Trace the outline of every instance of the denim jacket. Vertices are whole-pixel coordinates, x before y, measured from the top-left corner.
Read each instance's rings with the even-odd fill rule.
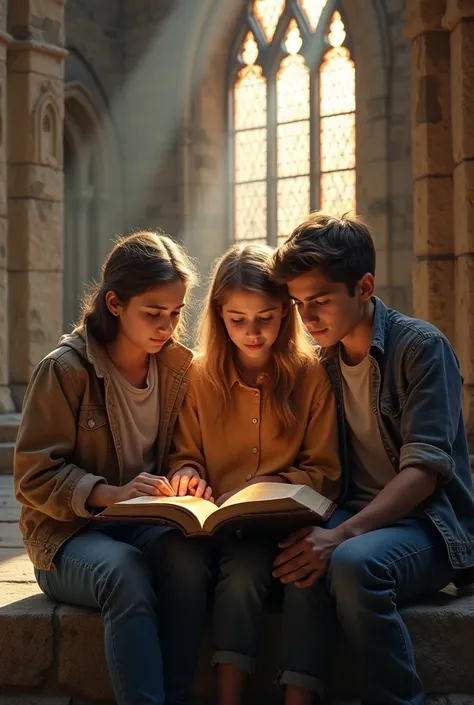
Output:
[[[369,358],[372,368],[372,407],[376,416],[383,444],[388,457],[397,473],[408,467],[425,467],[438,473],[438,482],[434,493],[427,499],[422,508],[441,534],[445,542],[452,566],[457,570],[474,567],[474,494],[465,429],[462,412],[462,379],[458,360],[451,345],[441,332],[429,323],[408,317],[385,306],[382,301],[374,297],[375,313]],[[349,488],[349,462],[342,382],[337,345],[323,351],[323,360],[336,394],[343,474],[342,503],[347,496]],[[471,571],[463,572],[458,582],[471,581]]]

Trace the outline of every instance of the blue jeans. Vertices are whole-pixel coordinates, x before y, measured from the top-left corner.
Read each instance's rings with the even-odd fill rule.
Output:
[[[100,607],[104,621],[105,652],[116,701],[120,705],[184,705],[188,703],[201,637],[205,622],[210,574],[207,561],[200,554],[195,541],[187,540],[176,530],[161,526],[121,524],[96,524],[71,538],[60,550],[55,560],[56,571],[36,571],[37,580],[44,593],[53,600],[88,607]]]
[[[292,683],[303,686],[321,695],[325,692],[330,648],[338,621],[355,654],[359,658],[363,683],[362,703],[374,705],[423,705],[423,688],[416,669],[411,639],[398,610],[398,606],[423,594],[440,590],[454,578],[454,571],[449,561],[446,547],[440,534],[426,517],[404,519],[393,526],[377,530],[345,541],[333,552],[327,575],[310,588],[300,589],[291,584],[285,592],[285,608],[283,614],[283,630],[286,635],[283,657],[285,672],[280,678],[280,685]],[[346,520],[352,514],[339,508],[325,527],[332,528]]]
[[[217,546],[218,572],[214,598],[213,621],[213,632],[214,650],[212,664],[230,663],[249,674],[254,674],[258,638],[267,601],[272,590],[279,586],[272,575],[273,562],[278,552],[277,539],[254,538],[230,539],[222,546]]]

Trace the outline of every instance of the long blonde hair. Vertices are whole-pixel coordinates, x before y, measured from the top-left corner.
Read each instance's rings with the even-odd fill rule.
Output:
[[[286,285],[273,281],[271,266],[272,248],[262,245],[234,245],[215,264],[199,326],[198,345],[198,357],[203,374],[221,395],[224,407],[230,402],[229,359],[235,354],[235,346],[230,339],[221,315],[222,307],[232,292],[239,290],[259,293],[271,299],[280,301],[288,307],[286,315],[282,320],[280,330],[272,348],[274,368],[271,375],[269,399],[277,419],[280,433],[287,431],[297,424],[292,402],[292,396],[299,370],[315,359],[316,353],[314,346],[289,298]]]

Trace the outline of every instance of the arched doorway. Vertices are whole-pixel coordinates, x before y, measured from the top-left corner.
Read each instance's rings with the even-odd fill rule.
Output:
[[[66,87],[65,104],[64,145],[64,291],[63,319],[64,331],[68,331],[79,316],[82,298],[88,284],[98,276],[100,267],[111,240],[121,222],[121,211],[120,162],[110,119],[105,112],[99,113],[86,89],[80,84],[70,84]]]
[[[82,298],[87,284],[97,276],[100,264],[99,257],[99,244],[101,237],[101,193],[104,182],[104,175],[101,165],[105,156],[101,140],[102,129],[99,118],[89,98],[83,89],[77,87],[66,94],[64,138],[64,189],[65,197],[64,220],[64,296],[63,315],[64,329],[69,330],[78,317]]]

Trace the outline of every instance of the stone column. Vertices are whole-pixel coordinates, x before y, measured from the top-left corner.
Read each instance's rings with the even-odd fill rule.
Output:
[[[414,315],[431,322],[442,330],[450,340],[454,342],[454,250],[452,196],[453,192],[452,171],[450,79],[450,51],[449,34],[442,25],[447,0],[407,0],[407,8],[405,32],[412,40],[412,158],[414,185],[414,252],[416,260],[413,273],[413,301]]]
[[[13,37],[8,56],[9,122],[13,127],[9,133],[9,217],[8,256],[10,311],[10,385],[16,406],[20,406],[25,388],[34,365],[55,346],[62,331],[63,213],[63,130],[64,108],[64,63],[67,53],[64,48],[64,0],[13,0],[10,10],[10,24]]]
[[[455,268],[455,342],[465,380],[464,395],[464,409],[466,426],[471,447],[474,451],[474,2],[470,0],[448,0],[444,24],[451,32],[451,108],[453,119],[452,142],[452,150],[454,162],[454,236]]]
[[[8,317],[8,284],[7,261],[7,168],[6,163],[7,91],[6,62],[8,45],[10,38],[6,31],[6,0],[0,0],[0,413],[8,412],[14,410],[9,384]]]

